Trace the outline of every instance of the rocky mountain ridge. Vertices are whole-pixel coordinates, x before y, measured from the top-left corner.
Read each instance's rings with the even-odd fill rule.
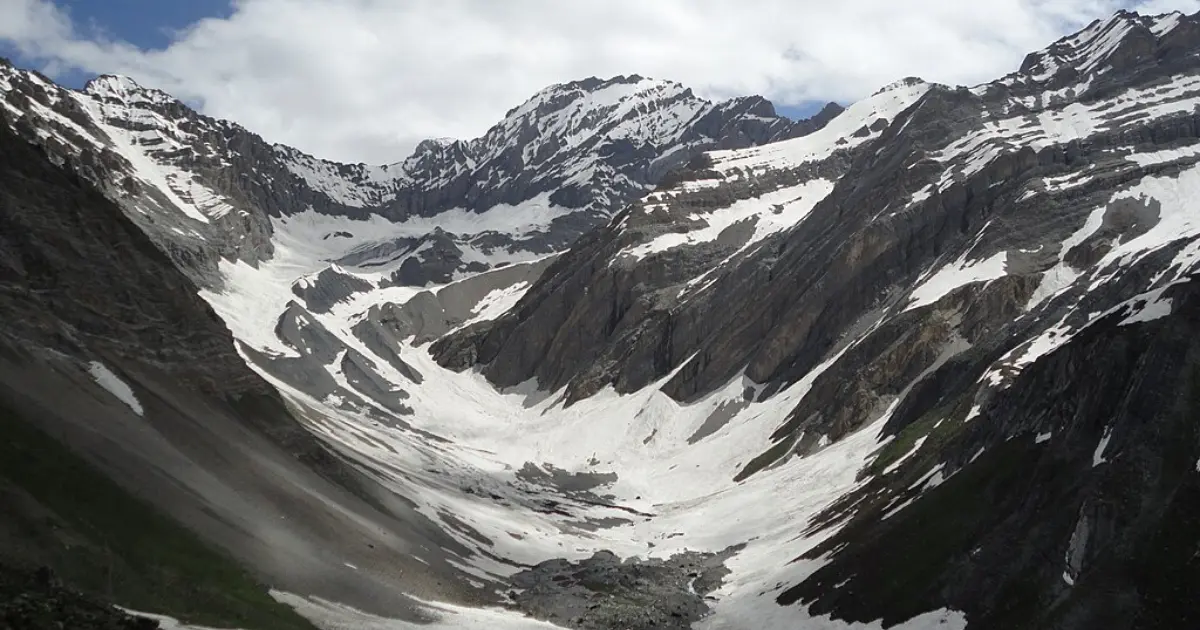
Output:
[[[291,587],[324,596],[336,576],[335,601],[363,601],[402,591],[438,627],[547,627],[518,616],[526,612],[557,627],[698,628],[997,628],[1190,627],[1200,615],[1195,598],[1200,443],[1195,411],[1196,272],[1200,270],[1200,78],[1200,16],[1119,13],[1031,55],[1017,72],[980,86],[951,87],[908,78],[787,133],[746,100],[742,123],[706,123],[682,91],[636,77],[578,82],[543,92],[493,129],[494,144],[426,142],[421,169],[447,181],[489,182],[490,192],[524,190],[539,197],[476,213],[465,208],[397,220],[353,209],[271,215],[260,261],[217,262],[218,281],[200,292],[232,333],[237,354],[285,400],[295,419],[353,469],[365,489],[371,544],[302,547],[321,561]],[[638,196],[568,247],[495,255],[508,241],[562,221],[554,194],[602,205],[629,182]],[[568,182],[579,155],[600,155],[626,179],[589,197]],[[314,180],[344,182],[346,199],[386,198],[378,172],[347,166],[337,181],[313,161]],[[686,155],[687,135],[738,134],[775,139]],[[430,603],[429,597],[508,606],[504,613]],[[120,369],[140,402],[154,389],[135,369]],[[44,127],[17,127],[58,156]],[[650,192],[639,177],[673,161]],[[517,164],[539,164],[538,172],[506,180]],[[279,570],[259,555],[247,554],[253,567]],[[129,396],[113,386],[113,407]]]
[[[37,74],[0,65],[0,95],[16,129],[26,138],[43,144],[60,157],[75,156],[82,173],[130,211],[130,216],[202,284],[218,286],[220,261],[255,263],[271,258],[273,218],[312,214],[362,220],[378,217],[395,224],[438,217],[448,212],[457,216],[502,215],[496,220],[438,236],[427,228],[408,230],[407,239],[441,239],[445,261],[414,257],[418,261],[469,273],[488,261],[555,252],[643,192],[677,164],[708,148],[749,146],[809,131],[838,109],[833,105],[815,119],[797,125],[776,115],[770,103],[760,98],[744,98],[716,104],[699,98],[678,84],[635,77],[583,81],[549,87],[516,109],[484,136],[472,141],[425,141],[405,161],[383,166],[349,165],[320,160],[287,146],[271,144],[237,124],[204,116],[171,96],[118,76],[99,76],[78,92],[61,88]]]
[[[713,409],[695,440],[717,440],[773,403],[788,407],[759,453],[740,462],[734,479],[743,482],[837,449],[838,444],[877,429],[881,447],[859,475],[863,486],[811,523],[810,536],[834,531],[831,541],[795,558],[825,568],[797,576],[777,601],[849,621],[899,623],[939,607],[965,611],[970,628],[1087,628],[1114,618],[1138,628],[1196,616],[1197,610],[1176,587],[1141,592],[1139,578],[1115,566],[1151,566],[1150,539],[1195,546],[1195,537],[1179,539],[1180,498],[1194,491],[1200,458],[1188,384],[1195,366],[1185,353],[1156,367],[1143,343],[1191,329],[1193,275],[1200,270],[1200,213],[1191,201],[1197,175],[1200,18],[1178,14],[1150,17],[1123,11],[1028,57],[1018,73],[972,88],[926,85],[861,135],[872,140],[858,150],[839,150],[816,135],[745,150],[712,153],[559,257],[508,314],[441,339],[431,350],[443,366],[477,369],[500,388],[533,381],[573,406],[611,389],[627,395],[655,387],[680,405]],[[923,531],[948,527],[970,493],[984,493],[993,505],[975,505],[963,537],[922,557]],[[1039,472],[1037,484],[1004,485],[980,471],[1071,465],[1071,483]],[[1140,513],[1123,502],[1135,486],[1162,499]],[[1196,574],[1194,561],[1177,561],[1162,569],[1184,582]],[[1096,589],[1121,592],[1118,601],[1096,599]],[[1179,448],[1160,442],[1165,432],[1179,437]],[[1060,502],[1029,503],[1027,497],[1048,495]]]

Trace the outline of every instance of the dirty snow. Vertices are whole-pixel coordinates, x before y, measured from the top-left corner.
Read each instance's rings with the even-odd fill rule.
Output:
[[[734,573],[716,595],[715,614],[701,627],[720,628],[730,619],[760,627],[790,627],[805,618],[802,608],[783,609],[757,595],[773,584],[804,579],[803,568],[778,562],[781,556],[796,557],[833,533],[833,529],[804,539],[795,535],[813,515],[859,484],[856,476],[879,446],[887,413],[869,426],[811,456],[793,460],[735,485],[731,478],[770,442],[770,437],[823,371],[842,355],[833,356],[799,382],[767,400],[750,404],[708,439],[691,445],[688,440],[719,405],[739,398],[749,383],[741,376],[699,401],[684,406],[652,387],[620,396],[610,388],[564,409],[556,394],[538,395],[528,385],[500,393],[475,372],[455,373],[441,368],[424,349],[408,349],[404,358],[426,378],[419,386],[407,381],[350,334],[349,327],[366,301],[339,304],[332,313],[312,315],[347,345],[378,363],[382,378],[404,386],[415,414],[404,418],[417,429],[451,440],[442,444],[405,429],[389,428],[311,398],[264,373],[287,397],[301,400],[323,415],[310,428],[340,444],[349,456],[382,465],[372,467],[383,483],[414,502],[421,513],[438,522],[440,513],[450,513],[492,541],[488,553],[527,565],[554,557],[578,559],[605,548],[621,556],[668,556],[687,549],[717,551],[736,544],[749,543],[729,564]],[[277,258],[257,268],[228,267],[229,295],[207,295],[243,342],[271,349],[275,319],[291,298],[290,283],[319,267],[325,240],[306,244],[294,226],[277,226]],[[526,462],[545,462],[568,472],[617,473],[617,480],[603,489],[617,505],[654,516],[634,519],[622,508],[570,503],[571,517],[502,504],[463,492],[456,479],[488,484],[482,492],[512,496],[515,473]],[[479,579],[503,577],[515,569],[479,554],[457,564]],[[592,532],[574,526],[585,518],[617,518],[628,522]],[[515,289],[481,306],[478,314],[490,316],[523,289]],[[450,527],[445,533],[470,549],[482,543]],[[765,502],[780,506],[767,517],[752,508]],[[307,226],[307,234],[325,234],[329,226]],[[956,613],[933,614],[936,618],[956,619]],[[455,616],[452,624],[471,618]]]

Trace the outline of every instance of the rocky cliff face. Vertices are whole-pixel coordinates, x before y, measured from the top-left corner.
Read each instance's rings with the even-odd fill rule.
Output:
[[[1200,17],[1120,13],[1029,56],[1017,72],[982,85],[956,88],[909,78],[842,110],[834,105],[805,123],[782,123],[760,98],[708,104],[673,84],[630,77],[586,80],[545,89],[477,141],[424,143],[410,160],[388,167],[332,165],[278,146],[243,151],[267,162],[215,169],[242,188],[249,207],[210,205],[232,193],[196,173],[172,175],[160,169],[175,153],[153,153],[148,131],[96,115],[130,101],[166,146],[202,133],[178,122],[169,100],[105,78],[81,96],[59,91],[33,75],[8,73],[10,107],[26,113],[12,125],[81,176],[61,186],[96,178],[176,265],[216,275],[201,293],[234,335],[241,356],[280,393],[308,429],[353,464],[368,519],[346,518],[374,547],[294,532],[308,564],[285,573],[303,590],[354,603],[406,592],[508,605],[566,627],[840,627],[852,621],[910,628],[1190,627],[1198,611],[1185,586],[1196,581],[1195,495],[1200,465],[1194,408],[1195,273],[1200,262],[1200,117]],[[134,301],[121,347],[187,347],[200,374],[261,388],[217,346],[203,355],[205,318],[184,307],[185,331],[133,326],[169,307]],[[76,287],[77,302],[16,302],[45,321],[56,307],[81,311],[63,320],[100,329],[121,291]],[[141,406],[167,388],[132,363],[118,365]],[[187,180],[215,191],[189,220],[173,198]],[[138,152],[73,151],[101,134],[137,140]],[[223,242],[226,251],[176,249],[175,227]],[[115,254],[68,239],[46,261]],[[9,275],[29,285],[39,278],[21,256],[8,256]],[[301,483],[267,476],[261,495]],[[256,441],[230,460],[258,462]],[[113,163],[131,175],[126,189],[110,176]],[[3,236],[39,219],[26,210]],[[237,551],[265,563],[248,543]]]
[[[62,158],[29,144],[0,124],[0,308],[6,315],[0,335],[0,413],[8,449],[0,476],[5,508],[0,524],[0,563],[48,565],[96,593],[115,589],[124,599],[152,612],[177,613],[176,604],[204,619],[253,622],[256,627],[309,627],[268,598],[259,581],[296,593],[319,594],[394,615],[413,615],[415,603],[404,594],[427,589],[425,597],[477,598],[443,556],[417,563],[404,551],[417,544],[464,551],[408,506],[399,502],[304,426],[320,417],[287,406],[277,390],[247,366],[226,326],[172,261],[115,205],[67,164],[58,167],[50,161]],[[87,467],[59,462],[45,444],[59,443],[82,457],[126,493],[84,476]],[[101,489],[113,503],[98,506],[63,489],[72,483]],[[254,572],[245,578],[226,556],[192,540],[196,531],[208,545],[230,553]],[[195,580],[190,605],[171,580]],[[162,516],[142,503],[147,500],[188,528],[164,525]],[[36,443],[47,458],[20,465]],[[126,547],[132,532],[141,532],[146,538]],[[106,579],[94,567],[109,566]]]
[[[812,458],[879,422],[884,445],[862,473],[863,486],[813,522],[811,533],[842,531],[803,557],[823,567],[778,593],[779,604],[811,603],[810,615],[895,624],[939,607],[965,611],[971,627],[1083,628],[1114,618],[1123,627],[1168,627],[1198,613],[1177,585],[1195,578],[1195,563],[1179,557],[1162,566],[1169,576],[1148,577],[1163,548],[1195,548],[1195,535],[1183,535],[1200,456],[1191,405],[1190,308],[1200,229],[1191,195],[1197,182],[1200,19],[1176,14],[1152,17],[1122,12],[1029,57],[1015,74],[969,89],[906,81],[852,107],[818,133],[753,149],[710,153],[562,255],[508,314],[449,336],[432,347],[440,364],[458,369],[477,365],[494,384],[507,387],[531,380],[576,405],[610,386],[627,395],[654,386],[681,405],[703,405],[725,395],[719,427],[759,404],[790,400],[789,409],[757,456],[742,462],[734,478],[745,481],[797,458]]]
[[[203,116],[169,95],[116,76],[98,77],[78,92],[62,89],[42,76],[0,65],[0,97],[15,129],[26,139],[44,145],[57,161],[67,160],[126,209],[131,218],[195,279],[208,286],[220,286],[219,261],[258,263],[273,256],[272,218],[309,213],[360,220],[378,217],[395,224],[453,213],[468,216],[488,212],[502,216],[482,229],[470,222],[458,231],[433,234],[426,220],[408,237],[441,239],[454,252],[442,265],[452,272],[479,272],[493,252],[546,254],[562,248],[637,197],[678,164],[712,147],[747,147],[810,131],[822,124],[821,116],[797,125],[776,115],[770,103],[758,97],[711,104],[678,84],[633,77],[588,80],[550,87],[513,111],[483,137],[469,141],[425,141],[404,161],[382,166],[346,165],[320,160],[289,147],[271,144],[236,124]],[[403,281],[416,282],[421,274],[407,274]],[[481,252],[474,261],[461,250]]]

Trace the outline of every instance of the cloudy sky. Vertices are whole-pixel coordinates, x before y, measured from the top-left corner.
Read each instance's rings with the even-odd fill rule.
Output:
[[[477,137],[512,107],[547,85],[585,77],[636,74],[679,81],[712,98],[761,93],[795,116],[825,101],[851,102],[896,79],[913,75],[949,84],[975,84],[1014,71],[1025,54],[1122,7],[1151,12],[1200,10],[1199,0],[429,0],[0,0],[0,52],[24,67],[35,67],[74,87],[97,73],[120,73],[165,90],[215,116],[232,119],[272,141],[284,142],[326,158],[377,163],[398,161],[423,137]]]

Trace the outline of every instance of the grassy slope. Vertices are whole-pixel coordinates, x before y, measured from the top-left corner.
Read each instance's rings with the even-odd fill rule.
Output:
[[[49,565],[66,584],[133,609],[173,616],[190,623],[255,630],[309,630],[313,627],[288,607],[273,601],[265,588],[227,556],[203,543],[197,536],[140,499],[135,498],[55,440],[23,420],[4,400],[0,404],[0,561]]]

